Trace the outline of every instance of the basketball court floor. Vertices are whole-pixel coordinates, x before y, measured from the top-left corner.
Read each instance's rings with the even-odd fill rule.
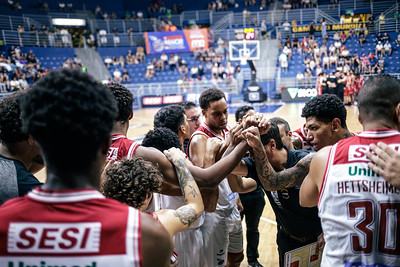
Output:
[[[279,266],[279,263],[276,242],[276,227],[275,216],[267,198],[266,199],[266,203],[262,217],[259,226],[260,235],[259,252],[260,256],[259,261],[264,267],[274,267]],[[287,104],[280,102],[270,104],[250,104],[255,108],[256,112],[262,113],[269,118],[277,116],[283,118],[289,122],[292,130],[294,130],[300,127],[305,123],[305,119],[300,116],[304,103],[295,103]],[[151,129],[153,128],[153,119],[155,114],[159,108],[145,108],[143,109],[134,110],[134,116],[130,122],[130,127],[128,131],[128,137],[139,140]],[[358,120],[358,111],[356,107],[349,107],[347,110],[347,126],[351,132],[359,132],[363,130]],[[229,114],[228,125],[235,125],[234,111],[242,105],[233,105],[229,107]],[[45,181],[45,170],[43,170],[36,175],[41,181]],[[245,258],[242,263],[241,267],[247,266],[247,259]],[[246,238],[244,237],[244,248],[246,248]],[[244,223],[243,222],[244,234],[245,235],[246,232]]]

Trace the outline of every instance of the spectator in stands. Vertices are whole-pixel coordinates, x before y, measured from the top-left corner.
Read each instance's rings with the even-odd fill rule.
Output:
[[[125,69],[123,69],[122,80],[123,83],[129,83],[130,81],[130,76],[127,70]]]
[[[178,70],[180,74],[180,75],[186,77],[189,71],[188,67],[185,60],[182,60],[180,66],[179,65]]]
[[[386,54],[386,51],[390,57],[391,56],[392,50],[392,48],[390,42],[389,43],[388,39],[384,45],[384,49],[382,51],[383,56],[387,55]]]
[[[397,37],[395,41],[397,46],[400,46],[400,42],[399,44],[400,40],[400,31],[398,35],[397,36]]]
[[[146,69],[145,77],[146,79],[153,78],[155,77],[155,73],[154,66],[152,63],[149,63]]]
[[[113,73],[113,78],[115,82],[120,83],[122,82],[122,74],[118,68],[116,68]]]
[[[120,68],[124,68],[125,64],[125,60],[123,56],[121,54],[118,60],[119,61],[119,65],[122,67]]]
[[[385,22],[385,16],[383,12],[379,15],[379,26],[382,27],[384,26]]]
[[[380,40],[376,46],[375,53],[378,57],[379,52],[380,54],[381,52],[381,58],[383,54],[384,56],[384,50],[385,52],[383,45],[381,41]]]
[[[6,73],[2,73],[1,71],[3,70],[1,66],[0,68],[0,87],[1,92],[6,92],[10,91],[10,83],[8,75]]]
[[[303,86],[304,82],[304,75],[300,70],[296,76],[297,86]]]
[[[113,66],[118,66],[120,64],[118,58],[115,56],[113,56],[112,61]]]
[[[286,54],[288,58],[288,60],[291,60],[292,52],[290,48],[286,46],[285,46],[282,51],[282,52]]]
[[[190,74],[192,78],[197,78],[199,70],[197,66],[196,65],[192,65],[191,69],[190,70]]]
[[[73,10],[73,5],[70,1],[67,5],[67,8],[68,12],[72,12]]]
[[[286,54],[282,52],[279,57],[280,66],[281,66],[283,72],[287,72],[288,70],[288,61],[287,56]]]
[[[22,90],[27,90],[29,87],[29,85],[27,81],[26,80],[25,75],[24,73],[18,81]]]
[[[310,36],[314,36],[316,30],[314,24],[314,23],[315,22],[311,21],[309,26],[310,30],[309,28],[309,34]],[[308,1],[309,3],[309,0],[305,0],[303,1]]]
[[[375,39],[374,37],[374,40],[377,44],[380,40],[382,42],[383,41],[383,37],[381,33],[379,32],[376,37]]]
[[[345,44],[346,41],[348,37],[343,30],[340,34],[340,39],[343,45],[344,44]]]
[[[168,63],[168,57],[164,52],[160,57],[160,59],[163,65],[167,65]],[[164,68],[163,69],[164,71]]]
[[[351,60],[353,66],[353,70],[356,75],[360,73],[360,69],[361,63],[360,59],[357,53],[354,53],[354,54]]]
[[[284,32],[287,34],[291,32],[291,28],[289,27],[291,27],[290,23],[286,20],[282,25]]]
[[[15,74],[12,78],[12,80],[10,82],[10,88],[12,92],[14,92],[20,90],[21,88],[19,81],[18,82],[17,77]]]
[[[59,11],[62,12],[66,12],[66,6],[64,2],[59,2]]]
[[[137,47],[136,53],[136,57],[139,62],[142,63],[143,63],[145,59],[145,55],[144,48],[142,46],[138,46],[140,47]]]
[[[363,48],[363,44],[366,42],[366,38],[364,34],[360,34],[359,39],[360,47]]]

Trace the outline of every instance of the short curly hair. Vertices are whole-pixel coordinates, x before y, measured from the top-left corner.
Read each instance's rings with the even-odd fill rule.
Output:
[[[236,122],[237,122],[245,116],[249,110],[254,110],[253,106],[245,105],[240,107],[235,111],[235,118]]]
[[[102,192],[106,197],[114,199],[126,204],[135,208],[140,208],[151,193],[160,191],[162,175],[156,166],[149,161],[139,158],[133,159],[124,159],[118,162],[114,162],[106,171],[106,175],[102,185]]]
[[[394,122],[397,124],[398,117],[394,116],[396,107],[400,102],[400,81],[396,77],[386,74],[381,74],[369,77],[364,84],[359,93],[358,100],[358,107],[361,121],[370,120],[368,121],[382,120],[392,123]]]
[[[154,119],[154,128],[163,127],[169,128],[170,129],[177,134],[178,134],[180,128],[182,124],[184,124],[185,115],[185,111],[183,107],[178,105],[170,105],[162,108],[155,114]]]
[[[173,147],[179,148],[180,150],[181,146],[180,141],[178,135],[171,130],[171,129],[163,127],[159,127],[161,128],[156,128],[153,130],[151,130],[147,133],[142,142],[141,145],[147,147],[153,147],[161,151],[167,150]]]
[[[106,84],[106,85],[108,89],[110,89],[117,103],[119,112],[117,117],[114,121],[120,121],[125,122],[129,120],[129,116],[130,116],[133,110],[132,106],[133,106],[134,99],[133,94],[130,92],[131,91],[122,85],[114,82],[110,82],[112,83]]]
[[[332,122],[331,121],[336,118],[340,119],[342,128],[347,129],[346,119],[347,117],[347,112],[345,107],[343,103],[337,95],[331,94],[323,94],[315,97],[306,103],[302,110],[301,117],[307,118],[313,116],[315,116],[317,120],[326,123]]]
[[[96,81],[93,77],[78,70],[60,69],[51,72],[40,79],[25,95],[21,104],[23,125],[25,130],[33,136],[41,147],[47,164],[59,170],[70,170],[72,159],[75,169],[87,170],[88,166],[95,158],[101,146],[110,139],[110,135],[117,112],[117,108],[114,98],[108,89]]]
[[[219,89],[215,88],[209,88],[202,92],[202,93],[199,98],[199,102],[201,109],[206,110],[207,110],[210,105],[211,102],[214,102],[219,100],[223,98],[226,100],[226,98],[224,92]]]
[[[28,139],[28,135],[23,131],[22,126],[21,114],[20,103],[25,91],[19,91],[14,93],[3,98],[0,102],[0,139],[1,143],[5,144],[10,143],[24,141]]]

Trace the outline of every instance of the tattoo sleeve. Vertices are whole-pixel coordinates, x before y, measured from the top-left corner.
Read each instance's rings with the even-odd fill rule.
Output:
[[[195,198],[198,196],[198,192],[197,192],[196,188],[193,187],[193,183],[195,183],[194,179],[192,175],[185,164],[183,159],[180,159],[176,161],[175,160],[174,164],[177,174],[178,179],[182,192],[183,196],[185,200],[185,203],[187,203],[187,199],[186,194],[188,194]]]
[[[173,213],[180,221],[183,225],[189,225],[189,226],[197,219],[197,215],[196,210],[189,206],[183,206],[177,210],[176,209]]]
[[[273,191],[280,190],[284,188],[293,186],[300,185],[308,173],[310,164],[313,157],[314,157],[315,153],[312,153],[303,158],[294,166],[290,168],[284,170],[280,172],[276,172],[273,168],[269,161],[263,146],[258,146],[252,150],[254,150],[256,168],[258,177],[264,188],[269,191]]]

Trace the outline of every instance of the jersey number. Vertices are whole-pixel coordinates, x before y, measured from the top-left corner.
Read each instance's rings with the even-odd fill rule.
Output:
[[[374,230],[371,226],[375,220],[374,202],[370,200],[365,200],[361,201],[351,201],[347,203],[348,211],[348,215],[350,219],[357,219],[357,213],[362,212],[362,218],[353,226],[362,234],[363,238],[361,238],[359,234],[351,234],[351,242],[353,251],[368,254],[372,253],[374,238],[374,234],[377,234],[378,242],[378,252],[390,255],[400,255],[400,240],[399,236],[400,230],[400,203],[395,203],[383,202],[379,203],[379,229]]]

